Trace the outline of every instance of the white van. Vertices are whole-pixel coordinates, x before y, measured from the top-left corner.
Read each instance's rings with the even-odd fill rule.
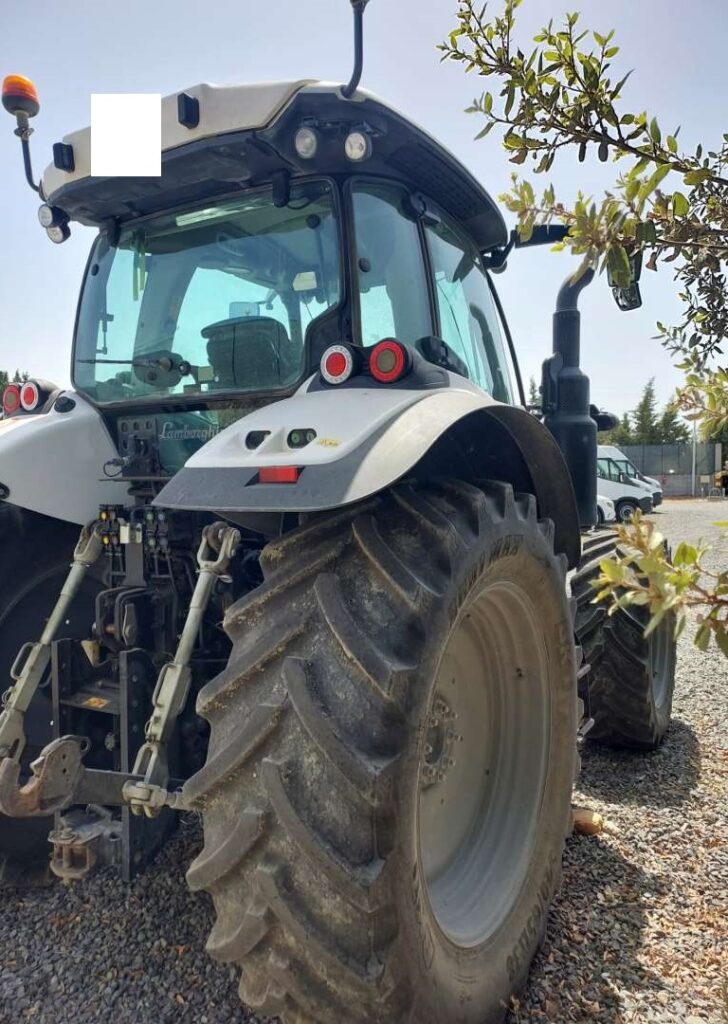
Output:
[[[646,514],[653,510],[652,494],[644,485],[625,473],[613,458],[601,454],[602,448],[600,445],[597,462],[598,492],[614,502],[617,521],[628,522],[633,516],[637,509],[641,509]]]
[[[612,523],[616,521],[616,509],[613,501],[602,494],[597,494],[597,525],[601,526]]]
[[[598,448],[598,457],[611,458],[617,464],[618,468],[639,485],[643,485],[651,493],[654,508],[663,502],[663,490],[659,481],[654,478],[647,477],[641,473],[621,450],[614,446],[601,444]]]

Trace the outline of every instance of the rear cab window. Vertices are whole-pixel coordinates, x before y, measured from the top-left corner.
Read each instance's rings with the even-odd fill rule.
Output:
[[[436,301],[440,323],[440,336],[468,367],[470,379],[500,402],[513,404],[514,396],[500,317],[480,255],[464,233],[444,218],[435,224],[428,224],[425,229],[432,268]]]
[[[406,214],[407,189],[386,183],[355,181],[352,190],[352,199],[356,240],[356,273],[361,329],[361,344],[368,348],[385,338],[393,338],[414,347],[419,340],[433,333],[428,285],[418,223]]]

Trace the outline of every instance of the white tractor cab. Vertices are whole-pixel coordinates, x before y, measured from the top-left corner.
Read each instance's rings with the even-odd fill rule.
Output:
[[[620,522],[628,522],[638,509],[645,513],[653,512],[653,503],[652,492],[644,484],[630,476],[611,457],[599,454],[597,461],[598,490],[614,502],[617,518]]]
[[[663,500],[663,490],[659,480],[643,475],[620,449],[611,445],[598,445],[598,459],[607,458],[612,460],[620,471],[630,479],[643,486],[652,496],[653,508],[659,506]]]
[[[645,639],[639,611],[608,616],[591,602],[601,559],[614,555],[614,536],[592,530],[596,519],[596,433],[615,422],[589,405],[589,381],[579,368],[579,293],[593,275],[567,281],[558,295],[552,354],[543,367],[544,422],[527,413],[514,350],[490,274],[518,244],[488,193],[446,149],[389,105],[360,89],[364,0],[354,0],[357,63],[349,85],[307,81],[236,87],[196,86],[162,100],[162,177],[92,178],[89,128],[66,136],[39,184],[32,178],[29,120],[40,106],[31,82],[14,75],[4,83],[3,104],[16,118],[28,181],[41,195],[40,221],[53,241],[63,242],[75,221],[98,228],[83,281],[73,341],[72,389],[9,390],[0,431],[0,674],[11,683],[0,718],[0,849],[31,851],[50,833],[53,872],[80,879],[96,864],[114,864],[126,879],[143,870],[186,808],[202,812],[206,846],[187,871],[189,886],[212,892],[218,918],[207,947],[214,957],[244,966],[241,996],[259,1014],[293,1022],[496,1022],[526,978],[559,878],[578,751],[586,732],[605,742],[651,748],[661,741],[669,721],[675,655],[670,621]],[[531,242],[553,242],[559,230],[541,228]]]

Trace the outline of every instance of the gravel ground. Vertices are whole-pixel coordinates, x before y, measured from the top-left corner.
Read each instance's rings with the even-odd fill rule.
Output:
[[[528,988],[510,1015],[509,1023],[592,1021],[616,1024],[728,1024],[728,845],[728,667],[715,648],[704,654],[694,647],[689,627],[679,642],[679,658],[672,724],[664,745],[655,753],[643,755],[586,747],[576,802],[603,814],[609,830],[596,837],[573,835],[567,844],[562,891],[551,912],[545,944],[533,967]],[[707,539],[715,543],[705,568],[724,567],[728,559],[728,538],[712,524],[728,518],[728,502],[667,501],[653,518],[670,541]]]
[[[535,963],[529,984],[509,1015],[509,1024],[598,1021],[602,1024],[728,1024],[728,745],[724,724],[728,719],[728,670],[715,653],[701,654],[685,636],[681,641],[673,725],[664,746],[656,754],[627,756],[587,746],[577,801],[604,814],[609,830],[597,837],[573,836],[567,845],[563,890],[551,913],[545,945]],[[239,1006],[234,972],[209,960],[203,949],[212,914],[207,896],[189,894],[184,885],[183,870],[200,845],[196,821],[189,819],[149,871],[129,887],[101,872],[79,886],[54,885],[25,892],[3,892],[0,915],[0,1024],[109,1024],[113,1022],[223,1024],[258,1020]],[[669,539],[716,538],[715,519],[728,519],[728,505],[703,502],[667,502],[656,518]],[[717,566],[728,558],[728,539],[711,556]]]

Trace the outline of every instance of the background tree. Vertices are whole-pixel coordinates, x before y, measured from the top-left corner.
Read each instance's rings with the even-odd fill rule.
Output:
[[[692,439],[692,434],[690,429],[684,421],[680,419],[674,403],[669,403],[658,420],[658,433],[662,444],[690,443]]]
[[[660,441],[656,398],[653,377],[646,384],[640,400],[633,414],[633,444],[658,444]]]
[[[540,390],[537,384],[535,377],[531,376],[529,380],[528,402],[529,406],[536,408],[541,408],[542,400]]]
[[[630,72],[615,79],[611,64],[619,52],[613,33],[581,29],[578,12],[568,14],[557,28],[552,20],[528,43],[515,41],[515,13],[522,0],[502,0],[501,12],[490,18],[481,0],[459,0],[455,27],[441,49],[444,57],[462,65],[465,71],[494,81],[497,92],[482,92],[468,109],[484,122],[477,137],[483,138],[498,126],[514,165],[530,164],[536,173],[549,172],[558,154],[576,149],[582,162],[591,146],[602,161],[621,161],[628,166],[598,202],[581,192],[571,207],[559,200],[550,184],[538,194],[532,182],[514,173],[511,191],[501,198],[517,217],[520,236],[527,240],[536,224],[561,222],[570,228],[565,240],[553,247],[581,256],[580,273],[590,266],[607,271],[614,286],[628,288],[642,263],[652,271],[665,263],[673,264],[684,313],[678,324],[656,326],[663,344],[680,358],[688,379],[678,398],[680,411],[700,423],[702,435],[708,438],[728,429],[728,367],[716,366],[728,335],[728,303],[725,270],[728,254],[728,132],[712,148],[699,144],[693,152],[681,150],[677,130],[666,134],[655,115],[622,109],[622,90]],[[684,622],[684,610],[694,604],[705,611],[695,641],[705,648],[713,637],[728,656],[728,572],[711,578],[702,570],[700,549],[680,544],[671,564],[665,557],[660,537],[639,519],[621,534],[633,553],[620,562],[603,563],[601,598],[650,606],[653,626],[670,609]]]
[[[598,435],[599,444],[618,446],[634,444],[629,413],[624,413],[618,425],[610,431],[603,432]]]
[[[654,377],[645,385],[639,402],[635,409],[624,414],[618,426],[612,430],[599,435],[599,444],[628,445],[689,443],[692,438],[691,430],[680,417],[675,400],[667,404],[661,414],[658,412],[654,386]]]

